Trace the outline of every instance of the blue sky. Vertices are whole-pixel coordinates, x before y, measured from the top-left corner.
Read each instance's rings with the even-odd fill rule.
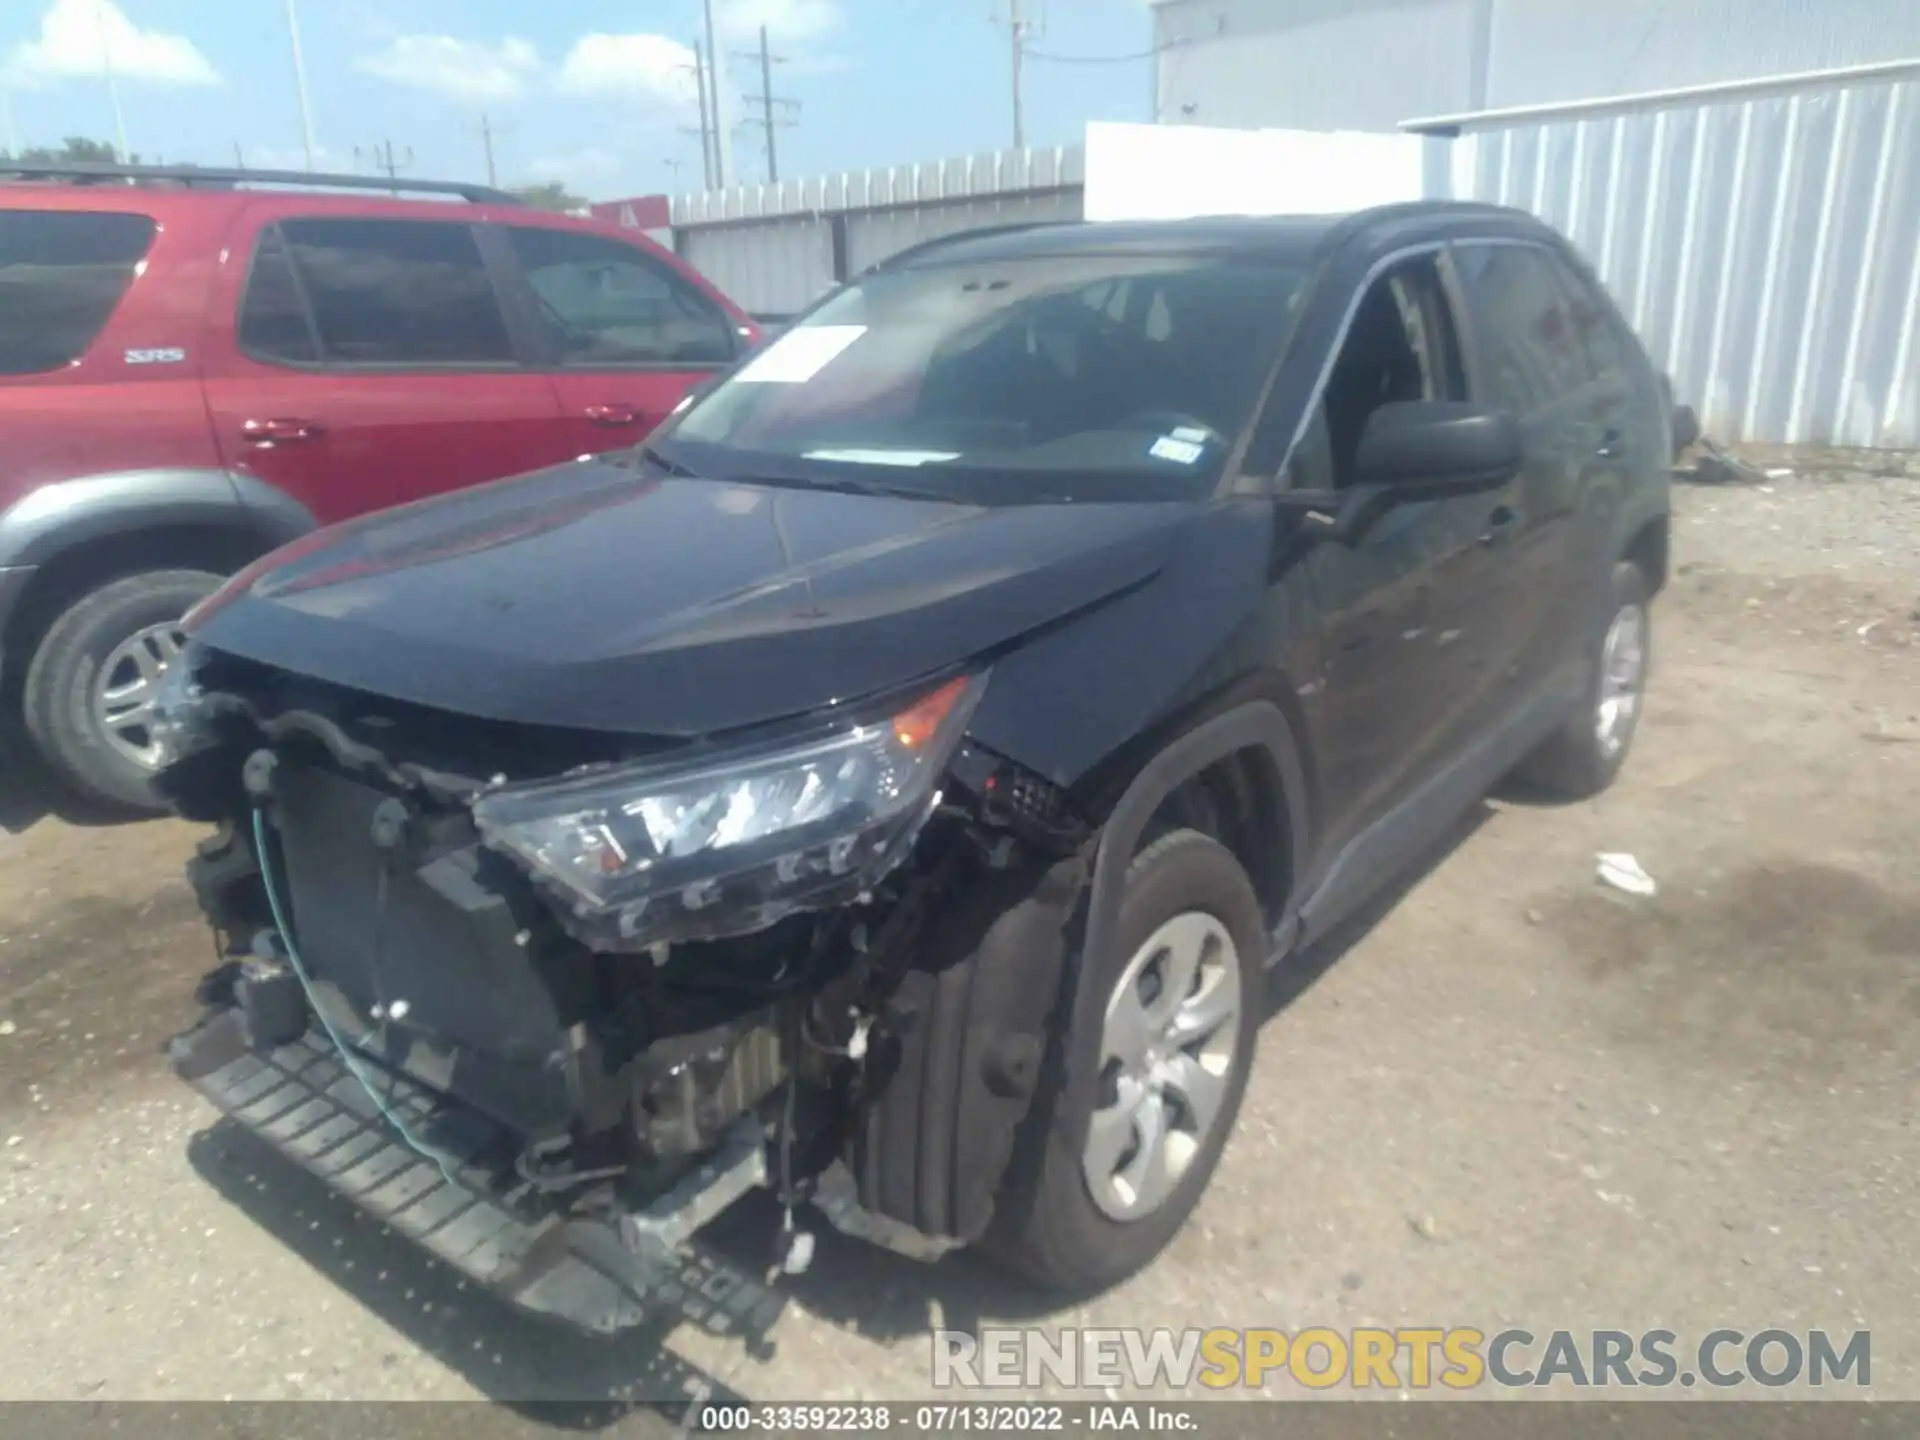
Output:
[[[368,168],[371,148],[390,140],[418,177],[485,179],[480,116],[490,117],[501,184],[557,179],[594,199],[699,187],[695,108],[690,46],[701,33],[701,0],[298,0],[298,18],[321,168]],[[252,166],[302,165],[302,136],[283,0],[5,0],[0,5],[0,147],[46,143],[77,133],[112,142],[117,125],[102,70],[103,34],[130,148],[144,157],[231,164],[237,143]],[[796,125],[777,132],[782,177],[934,159],[1011,144],[1007,0],[713,0],[724,53],[747,52],[764,22],[773,38],[775,91],[799,101]],[[1023,0],[1024,13],[1041,21],[1025,65],[1026,138],[1031,145],[1075,143],[1088,119],[1148,120],[1151,63],[1068,63],[1043,55],[1093,59],[1140,54],[1151,44],[1146,0]],[[766,175],[759,129],[735,130],[735,172],[753,182]],[[729,58],[734,93],[759,90],[757,65]]]

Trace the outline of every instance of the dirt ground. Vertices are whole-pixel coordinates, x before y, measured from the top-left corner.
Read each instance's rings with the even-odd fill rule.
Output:
[[[1920,479],[1895,461],[1771,454],[1764,483],[1681,489],[1674,583],[1656,610],[1657,674],[1636,752],[1619,786],[1596,802],[1557,808],[1492,800],[1395,903],[1280,983],[1237,1135],[1195,1221],[1150,1271],[1089,1305],[1061,1311],[964,1255],[928,1269],[831,1238],[791,1296],[771,1357],[688,1331],[594,1344],[523,1321],[349,1214],[305,1177],[229,1130],[165,1073],[156,1048],[189,1014],[189,993],[211,950],[179,873],[194,834],[175,822],[106,827],[46,815],[16,779],[0,833],[0,1387],[0,1398],[580,1398],[664,1391],[700,1372],[758,1400],[924,1396],[931,1326],[997,1321],[1070,1325],[1607,1327],[1871,1330],[1875,1398],[1920,1398],[1920,764]],[[1635,899],[1595,883],[1599,851],[1630,851],[1660,883],[1656,897]],[[755,1263],[771,1249],[771,1215],[749,1202],[720,1240]]]

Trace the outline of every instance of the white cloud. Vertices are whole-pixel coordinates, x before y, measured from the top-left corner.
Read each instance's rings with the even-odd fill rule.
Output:
[[[9,54],[6,72],[11,79],[26,83],[103,75],[109,68],[116,78],[175,85],[219,85],[222,78],[203,54],[188,38],[138,27],[110,0],[55,0],[41,17],[37,37],[18,43]]]
[[[722,0],[716,22],[730,40],[757,40],[759,27],[766,26],[771,40],[802,42],[816,40],[839,26],[843,18],[839,0]]]
[[[561,89],[577,95],[634,98],[672,104],[692,103],[696,94],[693,49],[663,35],[644,33],[618,34],[592,33],[579,38],[561,65],[558,80]]]
[[[383,49],[355,60],[354,69],[392,83],[424,90],[451,100],[467,102],[506,102],[522,97],[541,69],[537,51],[528,41],[509,37],[495,44],[459,39],[448,35],[406,34],[393,38]]]

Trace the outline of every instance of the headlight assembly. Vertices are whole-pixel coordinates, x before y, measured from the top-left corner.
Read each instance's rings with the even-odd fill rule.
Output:
[[[471,808],[483,840],[527,869],[572,915],[576,932],[601,948],[633,949],[656,942],[740,934],[763,928],[794,910],[844,904],[872,886],[904,858],[936,801],[938,780],[985,688],[985,675],[955,678],[896,711],[784,744],[691,763],[642,764],[554,782],[502,788],[478,797]]]

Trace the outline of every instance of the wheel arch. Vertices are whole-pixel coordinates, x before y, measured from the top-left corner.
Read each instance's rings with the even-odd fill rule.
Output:
[[[1305,763],[1292,722],[1274,699],[1262,697],[1243,700],[1190,726],[1157,749],[1127,784],[1105,821],[1096,850],[1087,913],[1083,952],[1096,955],[1108,943],[1117,922],[1128,866],[1148,838],[1153,825],[1195,785],[1215,795],[1228,788],[1252,808],[1253,831],[1235,824],[1216,836],[1249,868],[1249,878],[1260,896],[1272,930],[1284,943],[1293,925],[1298,905],[1292,882],[1308,853],[1309,810]],[[1271,870],[1246,850],[1250,844],[1279,861]],[[1278,806],[1278,817],[1260,815],[1261,807]]]
[[[131,470],[41,486],[0,515],[0,567],[27,577],[11,593],[12,604],[0,619],[0,647],[10,679],[22,671],[31,647],[66,607],[100,585],[149,569],[192,568],[227,574],[315,527],[314,517],[297,501],[252,476],[214,469]]]

